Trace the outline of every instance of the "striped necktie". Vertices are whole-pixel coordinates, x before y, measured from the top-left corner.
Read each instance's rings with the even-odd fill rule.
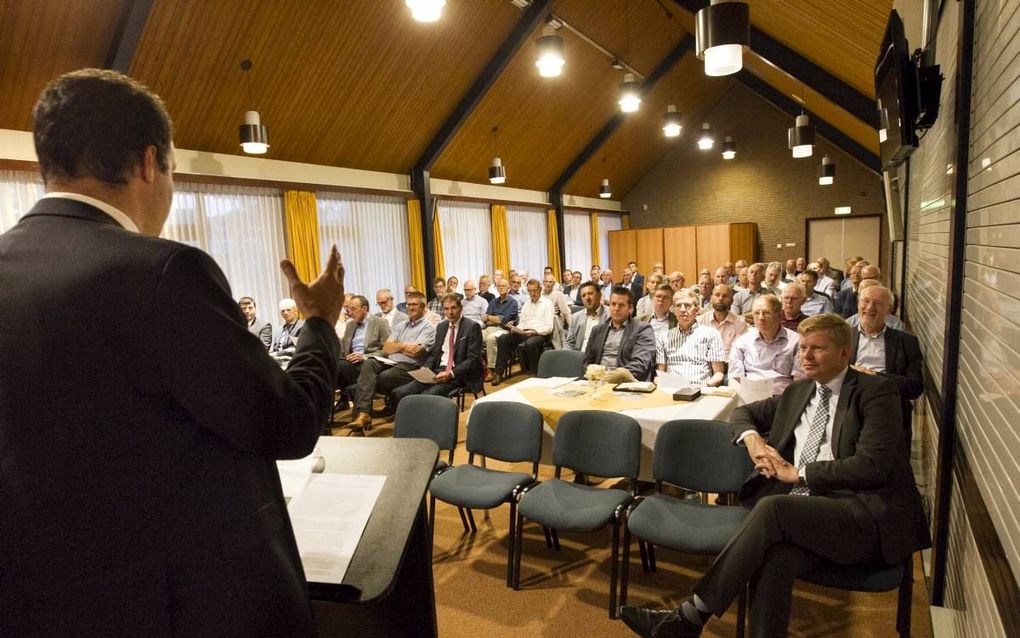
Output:
[[[818,391],[820,400],[814,416],[798,462],[798,467],[802,467],[815,461],[818,455],[825,432],[829,417],[829,402],[832,392],[830,388],[824,385],[818,385]],[[810,495],[810,489],[805,486],[795,486],[790,493],[794,495]]]

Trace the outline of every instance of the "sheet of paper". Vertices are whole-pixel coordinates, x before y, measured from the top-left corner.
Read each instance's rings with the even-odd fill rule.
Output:
[[[368,355],[372,358],[374,358],[387,365],[391,366],[396,364],[397,362],[385,357],[378,355]]]
[[[283,460],[277,461],[277,465],[285,498],[293,498],[302,492],[321,458],[321,455],[317,449],[306,457],[294,460]]]
[[[409,375],[415,380],[425,384],[432,384],[436,383],[436,373],[429,369],[425,368],[419,368],[409,372]]]
[[[533,387],[556,388],[565,385],[573,381],[578,377],[550,377],[546,378],[533,378],[529,385]]]
[[[745,378],[740,380],[736,390],[740,401],[744,404],[750,403],[768,398],[772,396],[772,380],[759,378]]]
[[[291,500],[288,507],[300,555],[307,580],[314,582],[341,584],[386,480],[385,476],[371,475],[318,474],[312,477],[301,494]]]
[[[682,375],[674,374],[660,371],[656,374],[655,381],[657,385],[661,388],[677,389],[687,387],[691,384],[688,379]]]

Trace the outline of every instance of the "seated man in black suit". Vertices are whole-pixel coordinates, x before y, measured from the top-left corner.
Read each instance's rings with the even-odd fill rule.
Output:
[[[757,468],[741,489],[741,501],[752,508],[744,522],[695,587],[693,596],[677,610],[651,610],[625,606],[621,611],[624,622],[641,636],[698,636],[711,614],[721,615],[749,584],[751,636],[786,636],[795,578],[825,561],[843,564],[860,564],[881,560],[893,565],[930,544],[928,526],[903,442],[898,387],[888,379],[850,369],[851,331],[845,321],[831,314],[806,318],[799,326],[802,366],[807,379],[793,382],[782,395],[736,408],[731,419],[734,441],[746,447]]]
[[[592,331],[585,350],[584,365],[600,364],[611,370],[620,367],[626,368],[639,381],[650,381],[654,370],[656,351],[654,332],[650,324],[639,321],[632,316],[634,306],[630,290],[621,286],[615,286],[611,292],[609,304],[609,319],[595,327]]]
[[[923,393],[922,356],[918,339],[913,335],[887,326],[886,319],[891,310],[893,295],[889,289],[879,285],[864,288],[859,294],[858,307],[860,323],[853,335],[850,362],[853,369],[866,374],[883,376],[894,381],[899,388],[906,441],[909,449],[912,424],[912,401]]]
[[[308,286],[300,281],[291,262],[282,264],[289,291],[306,320],[286,373],[270,359],[260,338],[251,334],[223,273],[210,256],[195,247],[159,238],[172,205],[174,158],[171,121],[159,97],[132,79],[110,70],[86,69],[60,76],[44,89],[34,109],[34,142],[47,193],[0,240],[0,361],[0,593],[0,636],[307,636],[316,634],[305,577],[274,460],[310,455],[332,404],[339,345],[333,328],[344,292],[343,270],[334,247],[322,276]],[[103,338],[80,339],[82,325],[103,326]]]
[[[443,308],[446,319],[437,326],[435,339],[421,368],[436,372],[435,383],[427,384],[416,380],[394,389],[391,394],[395,406],[405,397],[414,394],[425,394],[447,396],[456,388],[465,388],[470,391],[479,392],[483,385],[483,369],[481,361],[481,327],[477,322],[462,317],[462,301],[456,294],[448,293],[443,300]]]

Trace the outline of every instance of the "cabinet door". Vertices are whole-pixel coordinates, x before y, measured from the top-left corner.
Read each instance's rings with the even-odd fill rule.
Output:
[[[664,259],[663,261],[666,274],[676,271],[684,273],[688,283],[694,284],[698,272],[697,245],[697,227],[693,226],[663,228]]]
[[[729,224],[697,225],[696,236],[696,252],[697,268],[694,274],[700,269],[707,268],[714,273],[715,270],[727,262],[733,261],[730,254],[730,239]]]
[[[661,228],[653,228],[651,229],[640,229],[636,230],[636,260],[640,272],[647,273],[651,271],[653,262],[664,262],[664,230]]]
[[[622,271],[629,261],[637,259],[636,238],[637,230],[608,231],[609,245],[609,257],[603,257],[603,267],[608,265],[613,272],[613,281],[620,281],[622,277]]]

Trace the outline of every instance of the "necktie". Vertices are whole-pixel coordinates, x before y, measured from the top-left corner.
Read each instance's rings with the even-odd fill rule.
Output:
[[[446,371],[452,371],[454,363],[454,354],[455,334],[456,326],[452,324],[450,326],[448,344],[447,349],[448,359],[446,367]]]
[[[820,400],[813,419],[799,459],[798,467],[803,467],[807,464],[815,461],[818,455],[823,437],[825,433],[829,415],[829,400],[831,396],[831,389],[824,385],[820,385],[818,389]],[[790,493],[796,495],[809,495],[810,491],[808,487],[795,486]]]

